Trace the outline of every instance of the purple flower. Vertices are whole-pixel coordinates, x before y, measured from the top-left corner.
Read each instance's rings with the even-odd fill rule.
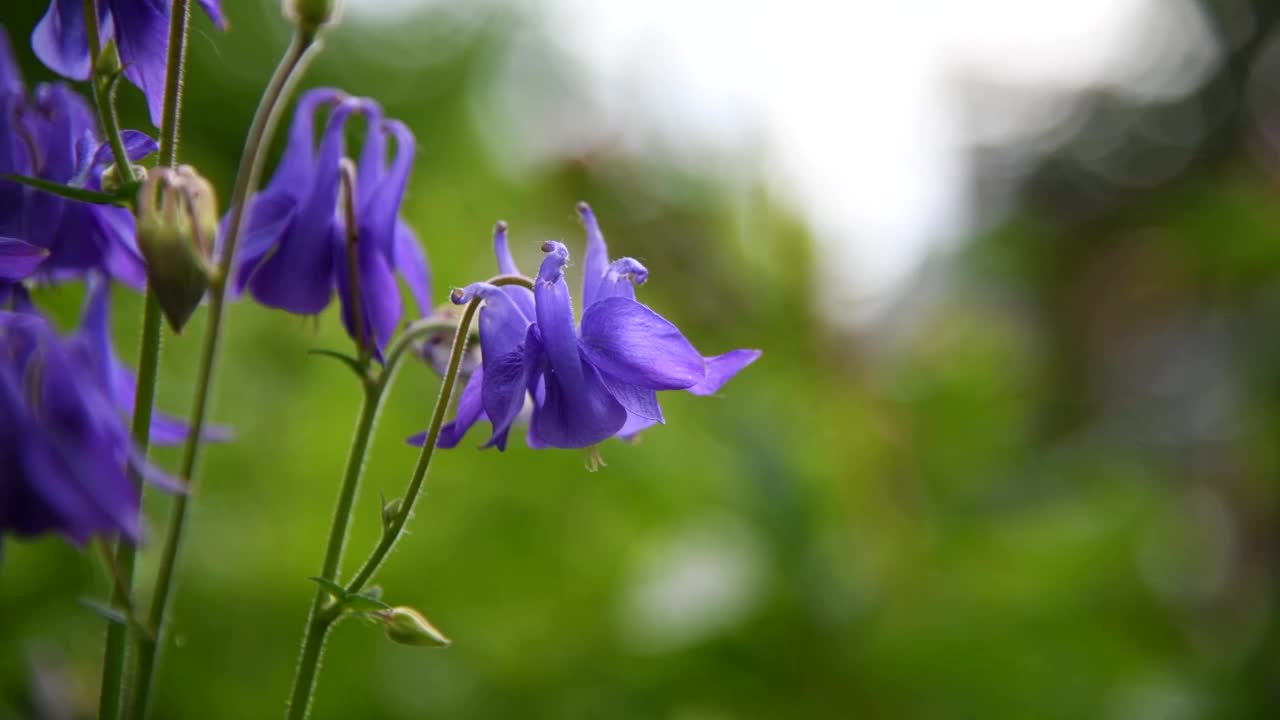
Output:
[[[172,0],[98,0],[100,40],[104,48],[110,39],[115,39],[126,79],[143,91],[147,101],[152,123],[158,127],[161,123],[168,45],[168,30]],[[32,32],[32,47],[37,57],[54,72],[72,80],[87,81],[92,73],[83,0],[51,0],[48,10]],[[217,0],[200,0],[200,4],[218,28],[225,29],[226,25]]]
[[[79,276],[96,269],[138,289],[145,285],[145,267],[134,240],[134,219],[126,208],[73,201],[14,182],[0,180],[0,283],[18,280],[31,275],[53,280]],[[97,139],[95,120],[87,103],[63,84],[38,84],[33,98],[28,98],[6,36],[0,27],[0,173],[23,175],[100,191],[102,174],[113,158],[109,147]],[[128,130],[123,135],[130,159],[138,160],[155,149],[155,143],[143,134]]]
[[[634,286],[646,282],[649,273],[637,260],[626,258],[610,262],[603,237],[590,208],[584,203],[577,206],[588,236],[582,293],[584,308],[580,325],[575,327],[572,305],[563,271],[569,260],[568,250],[559,242],[544,243],[546,255],[535,281],[535,292],[477,282],[454,294],[453,301],[460,304],[479,297],[485,301],[479,316],[482,365],[461,393],[456,420],[442,429],[439,445],[452,448],[471,425],[483,417],[493,425],[487,445],[503,449],[511,426],[530,396],[534,402],[527,442],[534,447],[578,448],[592,446],[612,436],[629,437],[664,419],[655,394],[660,390],[685,390],[698,395],[713,394],[731,377],[760,356],[759,350],[737,350],[715,357],[703,357],[671,323],[635,299]],[[500,226],[494,242],[501,272],[516,272],[507,247],[504,228]]]
[[[251,202],[246,223],[244,249],[238,261],[233,285],[238,293],[247,290],[259,303],[303,315],[317,314],[329,304],[335,289],[340,297],[344,325],[354,339],[357,325],[364,331],[358,341],[378,354],[394,333],[403,309],[394,275],[398,272],[405,280],[422,314],[430,312],[430,279],[426,259],[416,236],[398,215],[415,151],[414,137],[401,122],[383,118],[381,109],[373,100],[350,97],[335,89],[314,89],[299,100],[285,153],[271,181]],[[344,131],[348,119],[355,113],[363,114],[366,128],[360,160],[355,166],[355,212],[357,228],[354,252],[349,249],[345,215],[340,206],[340,184],[345,151]],[[317,109],[332,108],[317,146],[312,125]],[[356,322],[350,260],[355,257],[360,319]],[[393,158],[387,159],[387,139],[395,143]]]
[[[60,338],[44,318],[31,312],[0,311],[0,468],[0,532],[26,536],[57,531],[78,545],[95,535],[121,534],[136,541],[140,534],[139,506],[140,490],[125,471],[132,466],[153,482],[173,489],[173,483],[136,456],[116,396],[117,370],[100,348],[99,317],[105,313],[105,282],[92,287],[83,329],[68,338]]]

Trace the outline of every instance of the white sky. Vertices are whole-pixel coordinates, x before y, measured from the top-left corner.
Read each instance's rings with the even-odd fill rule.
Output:
[[[965,237],[975,223],[969,151],[977,141],[1043,147],[1055,128],[1071,120],[1071,96],[1086,88],[1103,87],[1138,98],[1173,99],[1193,90],[1219,62],[1219,40],[1192,0],[875,0],[758,2],[719,0],[514,0],[527,28],[495,65],[494,91],[476,114],[503,144],[493,150],[516,173],[562,157],[601,151],[663,157],[701,172],[723,173],[731,184],[745,172],[766,179],[772,191],[806,218],[822,246],[824,288],[836,317],[866,317],[901,290],[925,258]],[[429,3],[475,8],[466,0],[346,0],[350,21],[386,21]],[[547,81],[548,67],[562,71],[561,80]]]

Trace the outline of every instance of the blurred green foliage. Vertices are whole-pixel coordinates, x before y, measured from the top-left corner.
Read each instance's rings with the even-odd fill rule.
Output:
[[[375,97],[417,133],[421,150],[405,209],[432,259],[437,294],[493,273],[488,230],[499,217],[511,222],[517,256],[528,269],[547,235],[582,248],[572,203],[591,200],[615,254],[641,257],[653,274],[642,295],[708,353],[754,345],[766,355],[715,398],[665,397],[669,425],[603,449],[608,468],[590,475],[577,452],[476,451],[481,435],[440,456],[406,538],[378,578],[390,602],[418,607],[455,643],[447,651],[395,646],[376,628],[346,621],[330,637],[313,718],[735,718],[1254,718],[1277,717],[1276,556],[1280,411],[1280,195],[1268,174],[1240,157],[1097,218],[1075,223],[1029,207],[964,248],[879,335],[842,331],[812,294],[812,246],[804,228],[761,189],[745,204],[706,180],[651,166],[599,167],[592,158],[509,178],[477,135],[470,86],[508,30],[501,14],[465,32],[429,12],[394,26],[343,25],[305,80]],[[306,321],[242,302],[233,307],[213,415],[236,429],[236,442],[207,451],[156,701],[156,718],[270,718],[282,712],[357,405],[358,388],[340,365],[304,354],[309,347],[345,347],[336,311]],[[87,716],[95,705],[103,626],[78,600],[108,592],[96,559],[52,538],[5,545],[0,581],[0,717],[27,717],[40,705]],[[181,155],[227,191],[249,115],[286,33],[273,3],[225,2],[234,29],[223,36],[196,15]],[[402,439],[425,426],[438,381],[423,365],[403,370],[371,448],[347,568],[372,547],[379,529],[379,494],[399,495],[416,454]],[[200,312],[182,336],[165,339],[161,407],[185,411],[204,318]],[[134,353],[141,299],[117,290],[114,331],[123,357]],[[80,289],[43,289],[38,301],[73,323]],[[4,21],[17,45],[44,8],[5,6]],[[407,42],[441,50],[405,69],[389,51]],[[152,493],[145,513],[158,537],[169,500]],[[143,126],[140,97],[123,90],[128,126]],[[157,547],[145,549],[139,578],[153,577]],[[49,76],[27,53],[22,59],[30,81]],[[173,468],[176,453],[158,450],[159,463]]]

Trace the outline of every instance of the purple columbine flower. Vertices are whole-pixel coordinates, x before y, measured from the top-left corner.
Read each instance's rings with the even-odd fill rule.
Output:
[[[134,240],[134,218],[126,208],[73,201],[14,182],[0,180],[0,284],[34,275],[43,279],[58,280],[97,270],[140,290],[145,284],[145,267]],[[29,176],[93,190],[101,190],[101,175],[114,158],[108,145],[98,140],[95,119],[87,103],[63,84],[38,84],[32,98],[28,98],[7,37],[0,27],[0,173]],[[130,160],[140,159],[155,149],[155,142],[141,133],[126,130],[123,137]]]
[[[485,301],[479,315],[482,365],[461,394],[456,420],[441,430],[440,446],[451,448],[477,419],[489,419],[494,431],[486,445],[504,448],[509,429],[530,395],[534,404],[527,441],[534,447],[582,448],[592,446],[612,436],[629,437],[664,420],[655,393],[660,390],[685,390],[698,395],[710,395],[762,354],[757,350],[737,350],[715,357],[703,357],[670,322],[635,300],[634,286],[646,282],[649,273],[637,260],[626,258],[610,262],[602,233],[590,208],[584,202],[577,206],[588,236],[582,293],[584,309],[580,326],[575,327],[570,295],[562,272],[570,259],[564,244],[550,241],[542,246],[547,255],[539,270],[532,295],[483,283],[473,283],[452,296],[459,305],[478,297]],[[503,233],[494,239],[501,272],[515,272]]]
[[[99,347],[95,316],[104,312],[105,282],[92,289],[86,315],[86,328],[67,338],[60,338],[44,318],[31,312],[0,311],[0,468],[0,532],[26,536],[58,531],[78,545],[93,536],[119,533],[135,541],[140,537],[139,488],[125,473],[129,466],[141,471],[145,478],[170,490],[178,487],[135,454],[115,393],[113,371]]]
[[[348,96],[337,89],[311,90],[300,99],[284,154],[271,181],[251,202],[245,228],[245,245],[234,276],[236,292],[247,290],[259,303],[303,315],[317,314],[328,305],[335,290],[339,293],[344,324],[354,339],[357,325],[364,330],[358,341],[378,354],[394,332],[403,310],[394,274],[402,275],[422,314],[430,312],[430,277],[425,256],[415,234],[398,215],[415,151],[414,136],[401,122],[384,118],[380,107],[372,100]],[[345,149],[344,130],[350,116],[362,113],[367,128],[359,162],[355,166],[355,212],[357,227],[355,249],[349,248],[345,214],[340,206],[340,188]],[[314,115],[322,107],[332,108],[317,146],[314,137]],[[351,257],[356,258],[356,278],[361,319],[356,323],[351,282]],[[387,138],[395,143],[393,158],[387,159]]]
[[[113,37],[116,42],[125,78],[144,92],[152,123],[157,127],[161,124],[168,46],[168,31],[172,0],[98,0],[100,41],[104,47]],[[83,0],[51,0],[48,10],[34,29],[31,40],[34,53],[51,70],[69,79],[83,81],[90,79],[91,62]],[[198,0],[201,6],[220,30],[227,27],[218,0]]]

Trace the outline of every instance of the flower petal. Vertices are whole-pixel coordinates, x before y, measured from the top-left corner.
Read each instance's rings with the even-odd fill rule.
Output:
[[[15,281],[23,279],[34,273],[36,269],[45,259],[49,254],[47,250],[13,238],[0,237],[0,280],[6,280]]]
[[[363,236],[356,241],[355,253],[357,262],[359,304],[362,317],[360,325],[364,335],[357,343],[371,347],[380,358],[380,351],[393,335],[402,312],[400,292],[385,255]],[[350,253],[345,228],[334,232],[338,242],[334,248],[334,264],[344,326],[351,337],[356,339],[356,326],[353,313],[352,290],[350,286]]]
[[[109,4],[115,29],[115,36],[125,77],[142,91],[146,99],[152,124],[159,128],[162,121],[167,58],[170,3],[151,0],[109,0]]]
[[[22,97],[25,93],[25,89],[21,70],[16,61],[8,35],[4,28],[0,25],[0,97],[9,96]]]
[[[631,258],[622,258],[610,263],[598,285],[594,302],[613,297],[620,297],[635,301],[635,287],[644,284],[648,278],[647,268],[638,261]]]
[[[626,421],[626,411],[606,388],[594,368],[585,361],[579,350],[568,289],[563,277],[563,268],[568,261],[568,251],[561,243],[549,242],[543,247],[549,254],[542,264],[535,285],[535,295],[538,338],[545,354],[545,365],[537,370],[545,384],[545,402],[534,410],[532,432],[539,443],[557,447],[583,447],[599,442],[615,433]]]
[[[481,398],[482,386],[484,381],[483,368],[477,368],[468,380],[459,398],[455,419],[442,427],[437,440],[437,447],[447,449],[456,447],[468,431],[476,422],[484,417]],[[408,437],[406,442],[411,445],[420,447],[425,443],[426,431]]]
[[[704,380],[705,368],[703,358],[674,325],[640,303],[621,297],[602,299],[587,308],[582,321],[582,351],[591,363],[606,373],[624,382],[655,390],[686,389]]]
[[[598,223],[589,205],[583,201],[577,204],[577,211],[586,230],[587,242],[583,270],[582,300],[584,309],[590,307],[597,299],[599,287],[604,278],[609,263],[607,247]]]
[[[227,21],[221,10],[219,0],[198,0],[201,7],[219,30],[226,30],[228,26]]]
[[[720,387],[737,373],[755,361],[762,355],[762,351],[753,349],[738,349],[718,356],[705,358],[706,366],[706,375],[702,381],[687,390],[691,393],[702,396],[711,395],[718,391]]]
[[[425,252],[415,233],[408,224],[401,220],[397,222],[395,237],[395,255],[394,266],[404,280],[419,310],[419,315],[423,317],[430,315],[433,309],[431,301],[431,275]]]
[[[36,56],[49,68],[58,74],[73,80],[88,80],[91,69],[83,0],[52,0],[46,13],[35,27],[32,36],[32,47]],[[99,15],[105,15],[105,5],[99,4]]]

